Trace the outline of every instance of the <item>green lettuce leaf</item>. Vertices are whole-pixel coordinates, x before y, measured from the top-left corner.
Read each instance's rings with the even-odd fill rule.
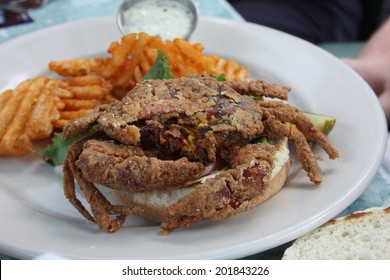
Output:
[[[156,60],[151,68],[145,75],[142,80],[155,79],[170,79],[174,77],[172,73],[171,72],[172,66],[168,65],[168,59],[165,55],[163,58],[163,54],[161,50],[158,50],[158,55]]]
[[[225,73],[223,73],[219,75],[213,74],[209,75],[214,78],[218,81],[226,81],[226,77]]]
[[[62,165],[64,162],[68,151],[73,142],[91,134],[98,130],[98,124],[88,131],[76,136],[71,138],[67,140],[63,140],[62,133],[55,133],[51,144],[47,146],[41,154],[41,155],[45,161],[54,166]]]

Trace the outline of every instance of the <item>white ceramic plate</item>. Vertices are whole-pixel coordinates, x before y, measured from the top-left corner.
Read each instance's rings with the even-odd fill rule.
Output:
[[[191,228],[175,231],[165,237],[159,236],[159,227],[134,217],[129,218],[126,226],[113,235],[100,232],[94,224],[87,222],[63,197],[61,176],[39,158],[38,153],[19,158],[0,158],[0,251],[18,258],[31,258],[48,252],[72,259],[224,259],[245,257],[282,244],[306,233],[333,217],[349,205],[364,191],[379,167],[384,153],[387,130],[383,114],[375,96],[368,86],[359,77],[336,58],[316,47],[292,36],[260,26],[247,23],[232,22],[211,18],[202,18],[192,40],[204,42],[207,53],[214,53],[233,58],[250,69],[253,78],[261,78],[291,86],[293,90],[290,96],[291,103],[305,110],[337,117],[337,124],[329,139],[341,153],[341,157],[335,161],[328,160],[322,151],[325,160],[321,162],[325,177],[321,186],[310,185],[305,173],[295,167],[284,189],[275,196],[257,208],[223,221],[201,223]],[[114,17],[105,17],[56,26],[20,37],[0,45],[0,90],[13,87],[22,80],[40,75],[49,75],[46,64],[51,60],[102,56],[111,42],[120,39]]]

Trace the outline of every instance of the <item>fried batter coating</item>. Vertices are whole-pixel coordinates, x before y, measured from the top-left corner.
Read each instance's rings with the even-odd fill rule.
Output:
[[[260,101],[260,106],[265,110],[273,115],[282,122],[287,122],[295,124],[299,130],[304,136],[307,141],[314,141],[324,149],[327,153],[331,159],[335,159],[339,157],[339,153],[329,142],[324,134],[316,128],[308,118],[297,109],[288,104],[282,102],[272,101]]]
[[[160,160],[154,157],[148,157],[142,149],[138,146],[118,145],[111,141],[102,141],[90,140],[84,144],[82,152],[77,162],[77,165],[83,173],[84,177],[89,181],[105,185],[111,188],[126,191],[146,192],[154,189],[175,187],[197,177],[204,168],[202,164],[198,162],[191,162],[186,158],[181,158],[175,161],[171,160]]]
[[[307,141],[312,140],[324,148],[331,158],[337,157],[338,153],[328,142],[325,136],[315,128],[299,110],[281,101],[263,101],[263,97],[285,98],[290,88],[268,84],[262,81],[243,83],[219,82],[213,77],[192,76],[168,80],[148,80],[138,83],[121,101],[108,105],[104,105],[65,127],[64,136],[68,138],[85,131],[95,124],[99,125],[104,138],[94,137],[85,140],[82,147],[79,143],[71,147],[66,161],[64,187],[68,199],[85,217],[96,222],[103,231],[112,232],[118,229],[122,222],[122,215],[145,215],[143,208],[110,204],[93,184],[101,184],[112,189],[143,195],[152,192],[170,192],[178,186],[193,185],[193,189],[181,199],[161,212],[162,230],[168,231],[206,219],[219,219],[226,218],[251,208],[272,195],[279,189],[268,190],[266,186],[275,165],[274,158],[277,146],[257,142],[264,136],[270,140],[288,137],[295,145],[298,158],[311,181],[316,185],[322,182],[322,172],[316,157]],[[218,164],[226,165],[226,169],[201,184],[193,180],[206,173],[206,166]],[[73,178],[78,182],[92,208],[92,215],[83,207],[75,196]],[[286,162],[283,177],[287,176],[289,162]],[[248,95],[259,96],[260,102]],[[115,215],[116,219],[110,219],[109,215]]]
[[[240,81],[227,81],[225,84],[241,94],[249,95],[259,97],[265,97],[276,98],[282,100],[288,100],[288,94],[291,90],[291,88],[286,86],[276,84],[272,84],[267,82],[263,80],[255,80],[253,81],[244,82]]]

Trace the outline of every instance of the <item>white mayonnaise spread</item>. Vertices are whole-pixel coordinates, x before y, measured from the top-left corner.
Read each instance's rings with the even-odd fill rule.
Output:
[[[197,183],[204,184],[208,179],[213,178],[228,169],[224,169],[213,172],[210,174],[194,181],[189,182],[182,187],[178,188],[173,188],[169,190],[157,190],[145,193],[137,193],[131,194],[133,201],[143,204],[151,205],[157,208],[162,208],[167,207],[175,203],[180,199],[184,197],[192,192],[196,189],[196,185],[190,185]],[[290,158],[288,145],[287,138],[283,138],[279,142],[275,144],[277,149],[274,158],[275,167],[272,171],[270,179],[273,179],[280,171],[285,164]],[[254,162],[251,162],[251,166],[254,166]],[[187,184],[191,186],[186,187]]]
[[[128,34],[130,33],[145,32],[151,35],[157,35],[164,39],[171,40],[177,37],[184,38],[190,30],[194,16],[190,10],[182,4],[171,0],[144,0],[133,4],[128,10],[123,12],[123,30]]]
[[[289,150],[288,146],[288,142],[287,138],[283,138],[285,139],[280,140],[276,147],[277,147],[277,151],[275,155],[274,156],[274,160],[275,166],[273,170],[272,171],[271,178],[275,177],[280,171],[284,165],[290,158]]]

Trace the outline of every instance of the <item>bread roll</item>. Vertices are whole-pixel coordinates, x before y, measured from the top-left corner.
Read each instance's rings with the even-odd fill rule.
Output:
[[[349,215],[332,220],[311,232],[299,238],[293,243],[291,247],[287,248],[282,258],[284,260],[367,260],[390,259],[390,207],[386,208],[372,208],[362,211],[356,212]]]

